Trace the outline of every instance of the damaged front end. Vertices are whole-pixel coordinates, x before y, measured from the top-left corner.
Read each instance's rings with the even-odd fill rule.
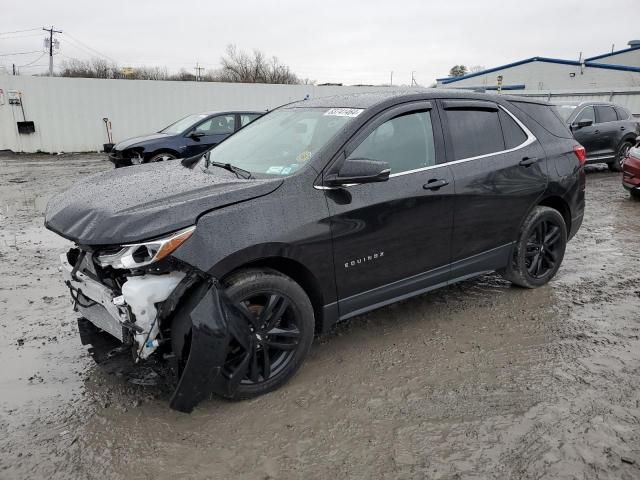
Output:
[[[170,401],[171,408],[184,412],[191,412],[198,403],[215,392],[225,395],[232,395],[238,384],[233,377],[221,375],[232,337],[246,337],[246,332],[238,330],[243,323],[237,309],[229,300],[217,280],[173,258],[169,255],[190,236],[194,226],[154,241],[108,248],[83,247],[73,248],[61,257],[63,277],[74,303],[74,309],[96,328],[107,333],[130,348],[134,362],[142,362],[153,356],[169,362],[177,378],[177,385]],[[87,329],[81,329],[83,343],[92,343],[87,336]]]

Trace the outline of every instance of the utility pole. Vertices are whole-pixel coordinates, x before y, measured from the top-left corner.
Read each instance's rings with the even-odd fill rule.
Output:
[[[204,67],[200,67],[199,64],[200,63],[197,63],[195,68],[196,72],[196,81],[200,81],[201,75],[201,71],[204,70]]]
[[[393,86],[393,71],[391,71],[390,74],[390,86]]]
[[[56,33],[62,33],[62,31],[60,31],[54,30],[53,25],[52,27],[48,29],[44,27],[42,29],[45,31],[49,32],[49,40],[48,44],[49,48],[49,77],[53,76],[53,47],[54,49],[53,34]]]
[[[14,62],[12,65],[12,73],[14,77],[16,74],[16,66]]]
[[[414,74],[415,74],[415,71],[412,71],[411,74],[411,84],[412,86],[416,85],[417,87],[417,82],[416,82]]]

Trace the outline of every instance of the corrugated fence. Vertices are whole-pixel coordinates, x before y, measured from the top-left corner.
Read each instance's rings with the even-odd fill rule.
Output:
[[[355,92],[378,91],[383,87],[355,87],[292,85],[239,84],[126,80],[33,77],[0,75],[0,150],[10,150],[18,152],[68,152],[99,151],[107,140],[103,117],[111,120],[115,142],[141,134],[157,131],[187,114],[215,110],[268,110],[285,103],[302,99],[307,95],[311,98]],[[508,92],[550,101],[580,101],[589,100],[612,101],[628,107],[635,115],[640,115],[640,88],[569,91],[532,91]],[[17,121],[34,121],[35,133],[19,133]],[[19,92],[22,105],[15,103]]]
[[[311,98],[340,94],[378,90],[382,87],[353,87],[297,85],[236,84],[200,82],[185,82],[33,77],[0,75],[0,150],[10,150],[18,152],[68,152],[99,151],[107,140],[103,118],[109,118],[112,124],[113,135],[116,142],[126,138],[159,130],[187,114],[206,111],[229,110],[268,110],[288,102],[304,99],[307,94]],[[17,121],[34,121],[35,133],[18,133]],[[22,105],[14,103],[18,91],[21,95]]]

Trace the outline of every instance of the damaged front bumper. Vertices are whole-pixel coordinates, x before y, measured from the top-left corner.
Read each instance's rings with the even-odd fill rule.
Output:
[[[191,412],[198,403],[216,392],[228,396],[235,392],[241,380],[224,375],[222,370],[232,338],[247,337],[241,315],[230,301],[216,280],[194,271],[174,271],[161,273],[139,272],[129,275],[119,287],[112,287],[101,281],[101,274],[96,272],[91,253],[86,253],[73,260],[69,254],[61,255],[62,271],[65,283],[70,290],[75,309],[91,324],[132,348],[134,361],[145,360],[157,350],[163,353],[162,358],[169,359],[177,376],[177,385],[170,401],[171,408],[184,412]]]

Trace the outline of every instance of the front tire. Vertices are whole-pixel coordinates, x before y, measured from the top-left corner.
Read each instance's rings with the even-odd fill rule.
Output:
[[[146,163],[154,163],[163,161],[172,160],[177,158],[177,156],[171,153],[167,152],[162,152],[157,154],[156,154],[149,158]]]
[[[563,217],[558,211],[552,208],[543,206],[537,206],[529,214],[521,227],[510,264],[502,275],[514,284],[526,288],[534,288],[544,285],[554,277],[560,266],[564,256],[567,240],[567,228]]]
[[[627,140],[622,142],[621,142],[616,151],[616,156],[614,161],[607,164],[610,171],[618,172],[622,171],[623,166],[630,149],[633,147],[633,143]]]
[[[314,337],[314,313],[310,300],[302,288],[290,278],[272,269],[250,269],[233,274],[225,280],[226,293],[244,316],[254,337],[251,343],[253,350],[248,352],[238,343],[232,343],[230,350],[221,374],[229,377],[243,360],[250,354],[249,367],[245,377],[241,381],[235,393],[228,398],[239,399],[251,398],[275,390],[287,382],[297,371],[309,352]]]

